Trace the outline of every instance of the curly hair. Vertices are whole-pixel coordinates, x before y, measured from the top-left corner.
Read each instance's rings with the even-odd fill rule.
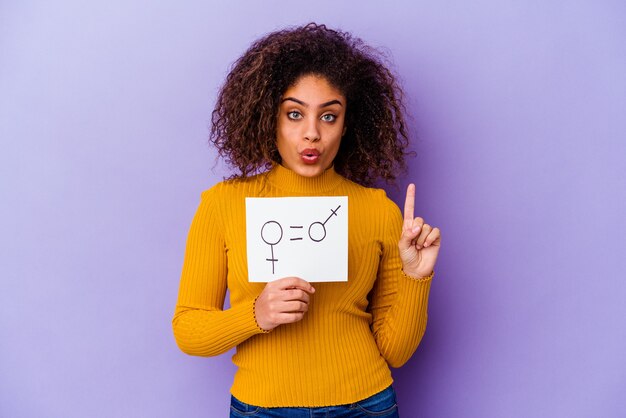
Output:
[[[372,185],[378,178],[393,183],[397,171],[405,169],[404,157],[408,139],[403,113],[402,92],[394,76],[384,63],[379,53],[348,33],[330,29],[323,25],[311,23],[304,26],[273,32],[256,41],[233,65],[219,93],[213,114],[210,139],[226,162],[240,171],[230,178],[244,178],[270,169],[273,163],[281,163],[281,158],[276,145],[277,117],[281,96],[304,75],[317,75],[325,78],[346,97],[347,105],[345,124],[347,129],[334,162],[335,171],[347,178],[362,185]]]

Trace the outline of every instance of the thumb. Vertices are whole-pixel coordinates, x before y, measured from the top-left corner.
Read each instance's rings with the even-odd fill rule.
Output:
[[[412,246],[412,241],[419,236],[421,230],[420,226],[415,227],[403,229],[403,231],[399,241],[399,246],[401,250],[405,250]]]

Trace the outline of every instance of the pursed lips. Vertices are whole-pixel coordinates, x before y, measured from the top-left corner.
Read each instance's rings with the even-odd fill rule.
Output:
[[[302,150],[300,153],[300,155],[305,156],[310,156],[308,157],[314,156],[318,156],[320,155],[320,151],[314,148],[309,148]]]
[[[317,162],[321,153],[320,151],[314,148],[308,148],[298,152],[301,156],[302,161],[306,164],[313,164]]]

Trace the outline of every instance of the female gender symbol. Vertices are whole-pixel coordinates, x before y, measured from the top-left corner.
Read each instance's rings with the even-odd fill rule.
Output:
[[[272,261],[272,274],[274,274],[274,262],[279,261],[274,256],[273,246],[279,243],[283,236],[283,231],[282,227],[278,222],[274,221],[268,221],[262,226],[261,231],[261,237],[263,241],[271,247],[271,258],[265,261]]]

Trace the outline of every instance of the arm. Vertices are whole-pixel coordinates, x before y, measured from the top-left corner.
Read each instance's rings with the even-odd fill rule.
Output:
[[[187,354],[202,356],[214,356],[225,352],[253,335],[264,332],[256,323],[254,309],[254,300],[223,311],[223,306],[227,285],[227,261],[223,225],[218,204],[225,197],[218,195],[220,185],[202,193],[201,202],[192,222],[188,236],[176,308],[172,323],[174,335],[179,348]]]
[[[373,317],[372,330],[375,340],[382,355],[391,367],[400,367],[411,357],[419,344],[425,332],[427,320],[427,310],[429,291],[433,275],[418,279],[411,278],[402,272],[402,263],[399,256],[398,243],[403,224],[403,220],[399,210],[395,204],[386,198],[387,225],[382,245],[382,254],[377,279],[371,293],[369,309]]]

